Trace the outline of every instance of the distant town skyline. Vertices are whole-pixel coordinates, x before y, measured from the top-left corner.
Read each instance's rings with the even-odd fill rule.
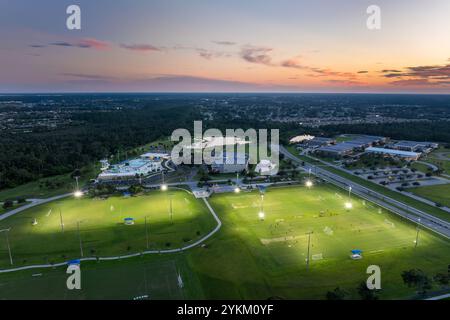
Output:
[[[209,1],[155,0],[112,1],[100,0],[63,1],[41,0],[38,7],[26,0],[0,0],[0,93],[77,92],[284,92],[389,93],[450,93],[450,19],[450,2],[438,0],[379,0],[375,1],[357,0],[340,1],[332,0],[244,0]],[[71,3],[81,7],[81,30],[68,30],[66,26],[66,9]],[[366,25],[367,7],[374,4],[381,8],[381,30],[369,30]]]

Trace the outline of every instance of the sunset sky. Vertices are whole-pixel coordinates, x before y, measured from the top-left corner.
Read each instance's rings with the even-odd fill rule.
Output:
[[[450,93],[450,0],[185,0],[88,0],[84,1],[46,0],[0,0],[0,93],[27,92],[174,92],[225,92],[381,92]],[[81,6],[82,30],[67,30],[66,25],[66,9],[71,3]],[[370,30],[366,28],[367,7],[374,4],[381,8],[381,30]]]

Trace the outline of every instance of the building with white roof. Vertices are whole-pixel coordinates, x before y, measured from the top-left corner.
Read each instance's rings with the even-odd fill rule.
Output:
[[[387,156],[389,156],[401,158],[405,160],[413,161],[418,160],[421,154],[422,153],[419,153],[408,151],[399,150],[383,148],[382,148],[371,147],[366,149],[366,152],[370,153],[381,154]]]
[[[261,175],[270,176],[276,175],[278,172],[278,168],[277,164],[272,163],[270,160],[266,160],[262,159],[257,165],[254,171]]]
[[[133,179],[137,176],[147,176],[152,173],[158,172],[163,170],[162,163],[162,159],[154,160],[147,159],[143,158],[138,158],[130,160],[111,166],[98,175],[98,180],[122,180]]]

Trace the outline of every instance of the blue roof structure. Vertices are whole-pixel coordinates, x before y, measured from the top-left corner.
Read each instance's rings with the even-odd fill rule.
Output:
[[[362,250],[356,249],[350,251],[352,252],[350,253],[355,254],[362,254]]]

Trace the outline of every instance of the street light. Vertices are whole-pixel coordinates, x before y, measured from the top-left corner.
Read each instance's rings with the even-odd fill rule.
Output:
[[[348,211],[349,210],[353,208],[353,206],[351,202],[347,202],[345,203],[345,207]]]
[[[241,191],[239,187],[235,187],[234,192],[236,193],[240,193],[240,191]]]
[[[9,241],[9,237],[8,235],[11,229],[11,228],[8,229],[0,230],[0,233],[5,232],[6,241],[9,254],[10,262],[11,265],[13,265],[13,262],[11,250]]]
[[[311,180],[307,180],[305,184],[307,188],[311,188],[313,186],[313,182]]]

